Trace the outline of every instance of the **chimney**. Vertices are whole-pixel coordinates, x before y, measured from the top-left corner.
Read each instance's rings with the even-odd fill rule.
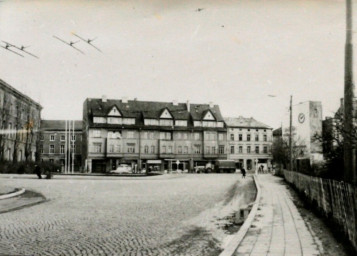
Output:
[[[190,101],[188,99],[186,103],[187,107],[187,111],[190,112]]]
[[[209,107],[212,108],[214,107],[214,105],[212,101],[210,102],[209,103]]]
[[[178,106],[178,101],[177,100],[173,100],[172,103],[174,106]]]
[[[106,95],[102,95],[102,102],[107,102],[107,96]]]
[[[123,97],[122,99],[122,103],[128,103],[128,101],[127,97]]]

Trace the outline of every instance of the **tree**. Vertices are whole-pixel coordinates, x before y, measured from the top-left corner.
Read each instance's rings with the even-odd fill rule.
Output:
[[[7,93],[5,92],[4,91],[3,96],[2,100],[0,94],[0,106],[1,107],[0,112],[0,161],[3,161],[5,158],[5,150],[8,133],[7,131],[8,119],[10,111],[10,107],[11,103]]]

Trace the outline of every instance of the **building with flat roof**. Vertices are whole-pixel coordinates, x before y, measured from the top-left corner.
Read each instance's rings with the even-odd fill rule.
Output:
[[[41,120],[41,124],[39,144],[39,158],[43,161],[48,161],[60,165],[61,172],[65,172],[65,164],[68,162],[70,166],[68,170],[72,170],[72,159],[74,159],[73,163],[74,171],[77,172],[81,170],[82,160],[82,128],[83,128],[81,120],[74,120],[74,128],[72,120],[67,121],[67,126],[65,120]]]
[[[37,158],[36,149],[38,138],[38,132],[40,125],[42,106],[31,98],[15,89],[4,81],[0,79],[0,161],[6,160],[14,162],[28,160],[35,161]]]
[[[86,99],[83,105],[83,158],[85,169],[89,172],[107,172],[115,169],[121,164],[130,165],[133,169],[172,170],[192,170],[195,166],[213,162],[218,159],[226,159],[227,155],[226,148],[226,127],[218,105],[208,104],[199,104],[171,102],[159,102],[118,99],[107,99],[104,95],[102,98]]]
[[[257,165],[262,165],[266,168],[270,167],[272,157],[271,153],[272,139],[272,129],[271,127],[252,118],[246,118],[241,116],[239,117],[229,117],[224,119],[227,126],[227,153],[228,159],[235,160],[239,168],[243,167],[248,170],[255,170]]]

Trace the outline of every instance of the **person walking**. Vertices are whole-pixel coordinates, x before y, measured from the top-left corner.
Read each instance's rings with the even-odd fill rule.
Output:
[[[244,177],[245,179],[246,174],[246,170],[242,167],[241,171],[243,179]]]
[[[41,179],[42,179],[41,173],[41,169],[40,166],[36,165],[35,166],[35,170],[34,171],[40,180]]]

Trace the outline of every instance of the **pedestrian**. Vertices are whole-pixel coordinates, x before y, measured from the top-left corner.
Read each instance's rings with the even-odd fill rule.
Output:
[[[35,166],[35,170],[34,171],[40,180],[41,179],[42,179],[41,173],[41,169],[40,166],[36,165]]]
[[[245,179],[246,174],[246,170],[242,167],[241,171],[243,179],[244,177]]]

